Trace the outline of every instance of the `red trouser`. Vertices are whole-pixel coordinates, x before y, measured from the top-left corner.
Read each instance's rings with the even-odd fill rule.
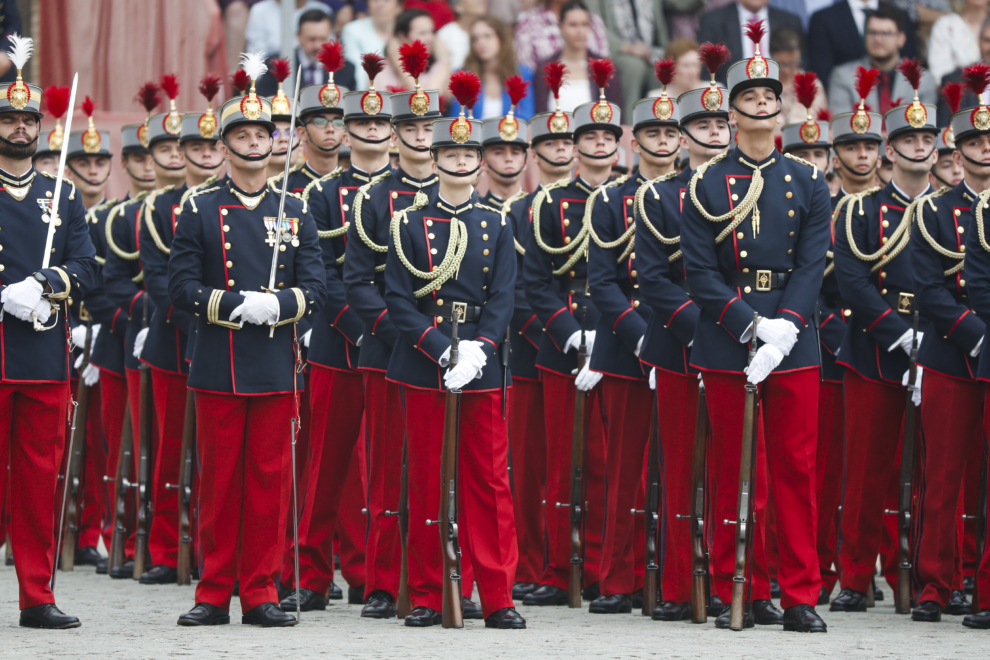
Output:
[[[690,602],[692,570],[692,524],[689,518],[693,493],[691,482],[696,423],[696,416],[699,382],[695,374],[681,375],[656,369],[657,402],[662,423],[660,430],[660,458],[663,491],[662,538],[663,544],[659,559],[662,563],[661,590],[664,600],[680,603]]]
[[[239,597],[244,612],[264,603],[277,602],[275,582],[280,572],[286,522],[291,509],[291,437],[290,420],[296,413],[292,394],[242,396],[197,392],[197,447],[200,471],[199,490],[200,549],[202,577],[196,589],[195,602],[206,602],[228,610],[235,582],[239,580]]]
[[[99,384],[90,388],[87,421],[86,445],[82,500],[77,547],[97,546],[100,538],[104,522],[112,510],[109,502],[105,497],[106,491],[102,477],[106,473],[107,455],[107,444],[104,437],[101,415],[102,404]]]
[[[512,464],[513,505],[519,551],[515,581],[522,583],[539,583],[544,569],[545,543],[545,523],[542,503],[546,496],[547,458],[547,447],[542,384],[538,381],[513,378],[507,406]]]
[[[366,452],[363,442],[358,441],[353,451],[337,513],[336,535],[340,562],[340,574],[349,586],[360,587],[365,584],[366,544],[368,517],[363,511],[366,507]],[[363,438],[363,432],[358,434]]]
[[[296,444],[296,476],[298,495],[299,499],[298,503],[297,520],[301,519],[304,509],[306,495],[312,462],[311,450],[309,440],[311,428],[311,368],[304,371],[305,392],[300,395],[300,425],[297,429]],[[294,585],[294,542],[294,531],[291,505],[287,521],[283,557],[283,566],[279,581],[280,588]]]
[[[984,551],[976,572],[976,576],[979,610],[990,610],[990,523],[986,527],[986,535],[984,539]],[[985,414],[983,420],[983,441],[982,445],[983,461],[990,459],[990,415]],[[984,411],[990,409],[990,386],[984,382]],[[988,501],[990,501],[990,479],[985,483],[980,484],[980,488],[987,489]]]
[[[977,544],[976,539],[979,492],[982,487],[980,478],[983,461],[983,445],[981,441],[971,442],[969,453],[966,462],[963,499],[963,509],[968,518],[964,522],[959,542],[960,546],[959,553],[962,559],[962,573],[966,576],[974,576],[981,559],[977,555]],[[960,585],[954,589],[963,589]]]
[[[98,477],[101,486],[104,490],[107,504],[107,515],[104,521],[103,534],[104,543],[108,551],[111,548],[116,501],[115,482],[120,455],[120,444],[128,393],[126,379],[110,371],[101,369],[99,385],[101,392],[101,418],[104,437],[107,444],[107,459],[104,474]],[[124,549],[127,560],[133,558],[133,544],[131,540]],[[104,481],[104,475],[110,478]]]
[[[575,393],[574,379],[543,369],[544,412],[547,436],[547,479],[545,512],[548,562],[539,583],[568,589],[571,558],[570,508],[557,508],[556,503],[569,503],[571,498],[571,455],[574,415]],[[584,551],[583,574],[585,587],[598,582],[605,511],[605,433],[600,404],[600,388],[595,387],[588,394],[586,405],[586,448],[584,464],[585,490]]]
[[[369,597],[374,591],[381,590],[396,598],[398,593],[401,563],[401,545],[397,516],[384,514],[398,511],[402,457],[405,429],[400,385],[385,380],[385,372],[362,370],[366,404],[364,424],[367,450],[368,478],[367,496],[368,522],[364,573],[365,596]]]
[[[58,472],[65,449],[69,392],[67,383],[39,384],[0,384],[0,455],[6,456],[9,469],[0,470],[0,493],[6,492],[10,520],[9,529],[19,587],[20,609],[56,602],[49,585],[52,575],[56,528],[57,523],[53,514],[57,506],[55,497]]]
[[[334,577],[332,550],[333,536],[338,526],[338,516],[352,458],[359,435],[364,407],[363,388],[360,373],[327,368],[311,365],[310,387],[312,427],[309,437],[311,462],[305,497],[300,493],[302,509],[299,531],[300,586],[322,594],[326,593]]]
[[[816,461],[816,489],[818,505],[817,544],[820,572],[824,588],[830,594],[839,578],[838,543],[838,508],[842,500],[844,412],[842,383],[822,382],[819,391],[817,456]]]
[[[606,520],[602,542],[599,578],[602,595],[631,594],[643,587],[642,562],[645,551],[645,540],[640,515],[632,513],[642,501],[642,480],[652,408],[652,392],[647,382],[605,375],[600,384],[606,422]]]
[[[766,516],[768,476],[773,490],[772,506],[778,530],[779,582],[782,590],[781,607],[786,608],[801,604],[816,605],[821,585],[816,548],[817,510],[815,488],[815,463],[817,440],[817,411],[820,376],[816,368],[781,374],[771,374],[760,386],[760,439],[757,450],[753,558],[752,600],[769,598],[769,582],[766,570],[763,532]],[[713,433],[711,468],[716,487],[713,545],[711,549],[713,580],[718,595],[725,602],[731,601],[731,592],[736,528],[721,521],[736,519],[746,376],[742,374],[705,371],[704,376],[709,414]]]
[[[895,519],[885,521],[884,508],[897,508],[896,496],[900,460],[894,460],[900,451],[906,388],[902,386],[868,381],[849,368],[846,372],[844,384],[846,429],[845,436],[845,479],[841,526],[840,562],[842,587],[864,593],[870,588],[876,568],[876,559],[881,547],[881,534]],[[893,577],[896,578],[897,553],[895,544],[885,559],[885,565],[893,565]],[[885,567],[889,582],[892,575]]]
[[[133,432],[133,466],[131,470],[131,481],[136,484],[140,478],[140,409],[141,377],[142,369],[125,369],[130,410],[130,416]],[[133,558],[133,548],[136,543],[136,521],[137,509],[135,508],[135,524],[131,526],[131,533],[128,538],[127,545],[127,558]],[[149,459],[153,462],[149,464],[149,469],[153,468],[154,453],[158,443],[158,425],[153,422],[151,443]],[[139,489],[134,488],[134,503],[135,507],[139,504]],[[150,367],[147,372],[150,379],[151,375]],[[180,409],[184,410],[184,400]],[[152,510],[152,521],[155,514]],[[155,385],[152,381],[152,391]],[[135,579],[141,576],[134,575]]]
[[[518,558],[518,550],[508,474],[508,426],[501,414],[501,391],[491,392],[465,392],[460,396],[458,454],[458,530],[462,548],[466,549],[477,581],[484,617],[500,609],[513,606],[511,594]],[[435,520],[440,506],[440,467],[444,426],[445,392],[404,387],[409,473],[408,589],[413,608],[423,606],[440,611],[442,606],[442,571],[441,544],[437,526],[425,524],[427,519]],[[470,598],[472,580],[467,566],[462,566],[462,595]]]
[[[915,602],[936,601],[944,608],[948,605],[955,579],[960,574],[961,560],[958,551],[962,487],[967,460],[971,453],[971,443],[980,442],[982,433],[983,387],[978,381],[953,378],[925,369],[922,391],[922,432],[920,440],[918,484],[915,489],[916,502],[912,528],[912,588]]]
[[[177,567],[179,502],[180,492],[178,488],[166,488],[166,484],[176,486],[179,482],[179,471],[182,460],[181,451],[187,392],[186,384],[187,376],[154,369],[152,375],[158,438],[155,448],[154,475],[152,481],[153,490],[152,494],[154,515],[149,536],[149,543],[152,565],[165,565],[173,568]]]

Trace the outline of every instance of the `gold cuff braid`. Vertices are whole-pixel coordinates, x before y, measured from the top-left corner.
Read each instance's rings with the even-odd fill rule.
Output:
[[[221,302],[224,291],[220,289],[214,289],[210,295],[207,308],[207,322],[231,329],[240,329],[239,323],[231,322],[228,320],[221,320],[218,315]]]
[[[71,289],[71,282],[67,273],[61,267],[51,267],[51,270],[55,271],[61,278],[65,286],[65,291],[58,293],[53,293],[48,296],[49,300],[58,302],[66,299],[69,297]]]
[[[294,287],[288,290],[293,292],[295,296],[297,305],[297,312],[293,317],[276,322],[276,327],[288,324],[292,324],[297,322],[302,318],[305,313],[306,307],[306,301],[302,290],[297,287]]]

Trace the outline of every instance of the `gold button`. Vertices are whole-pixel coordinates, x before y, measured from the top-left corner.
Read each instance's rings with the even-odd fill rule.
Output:
[[[229,261],[229,259],[226,263],[226,267],[229,268],[231,268],[233,265],[232,261]]]
[[[439,316],[436,317],[437,323],[442,323],[443,321],[443,317]]]
[[[223,231],[225,232],[229,232],[230,230],[230,226],[225,224],[223,227]]]
[[[427,220],[426,223],[428,227],[432,227],[433,225],[433,221],[431,220]]]
[[[487,226],[487,222],[483,220],[484,221],[481,221],[480,225],[482,228],[486,228]]]
[[[886,295],[888,292],[889,291],[885,288],[881,290],[881,294],[884,295]]]
[[[396,192],[392,192],[391,194],[391,198],[393,199],[397,199],[398,195],[398,193]]]
[[[748,252],[744,250],[740,252],[739,255],[741,258],[745,258],[748,256]]]
[[[737,201],[738,199],[738,194],[733,193],[731,197],[733,201]]]
[[[342,189],[341,191],[341,195],[343,196],[347,196],[349,193],[350,192],[346,189]]]
[[[283,264],[279,264],[279,269],[284,269],[284,265]]]
[[[279,246],[279,251],[283,252],[286,251],[286,247],[284,244]]]
[[[744,288],[744,292],[747,293],[751,293],[752,290],[751,287],[747,286],[745,287]]]
[[[52,197],[52,193],[50,191],[46,191],[46,197]]]
[[[882,205],[881,210],[881,211],[885,213],[888,212],[888,208],[886,205]]]
[[[631,205],[633,204],[633,200],[631,199],[627,199],[626,202],[627,205]]]
[[[793,197],[793,193],[790,191],[788,191],[785,196],[785,197],[789,199]]]
[[[789,236],[792,237],[795,235],[795,232],[791,231],[790,233],[789,231]]]
[[[883,235],[882,239],[881,239],[883,244],[887,243],[888,241],[888,237],[884,236]]]
[[[228,209],[224,208],[225,209],[221,209],[221,215],[225,216],[228,215]]]
[[[571,308],[576,310],[578,306],[578,304],[576,303],[572,303]]]
[[[885,220],[882,222],[882,226],[885,228],[889,227],[889,221]]]
[[[569,208],[569,203],[565,201],[565,202],[562,203],[562,208],[565,209],[565,210]]]
[[[575,278],[575,271],[571,270],[570,272],[569,270],[569,276],[573,278],[574,276]]]
[[[635,252],[632,252],[630,255],[630,259],[636,259],[636,255]]]
[[[887,277],[887,273],[885,271],[881,271],[880,275],[882,279],[885,279]]]
[[[2,272],[5,268],[6,267],[2,264],[0,264],[0,272]]]
[[[744,233],[742,232],[738,232],[737,235],[737,239],[743,239],[744,237]]]
[[[734,178],[730,178],[729,180],[729,184],[731,185],[735,185],[736,183],[736,179]]]
[[[430,252],[435,255],[436,253],[437,255],[437,249],[435,248],[431,248]]]
[[[631,272],[631,276],[633,277],[637,277],[637,272],[636,270],[632,270]]]
[[[788,249],[787,252],[787,254],[791,254],[793,251],[792,249]]]
[[[961,253],[966,251],[966,247],[964,244],[962,247],[961,245],[959,249]]]
[[[568,219],[564,219],[563,223],[565,227],[570,225],[570,220]]]
[[[483,234],[482,239],[485,241],[489,240],[488,239],[488,234]]]
[[[958,233],[962,234],[963,233],[965,232],[965,227],[961,226],[960,225],[957,229]]]
[[[634,308],[638,308],[640,305],[640,301],[636,300],[633,301],[633,306]]]
[[[790,182],[791,180],[791,175],[787,174],[784,178],[785,182]]]
[[[233,279],[229,279],[227,282],[228,286],[233,286],[235,285],[235,281]]]
[[[279,282],[277,286],[281,288],[282,287],[284,287],[284,282]]]
[[[435,239],[435,234],[431,232],[429,233],[428,234],[428,238],[432,240],[433,239]]]
[[[743,268],[742,271],[744,273],[746,273],[750,272],[750,269],[748,268]]]
[[[564,239],[565,244],[569,244],[571,241],[572,240],[571,237],[567,236],[565,236]]]
[[[56,250],[57,249],[53,248],[51,250],[51,254],[54,254]]]
[[[483,273],[485,273],[489,272],[489,268],[488,267],[484,267],[483,269]]]
[[[966,286],[966,281],[963,279],[962,278],[959,282],[960,287],[962,287]]]
[[[846,317],[851,316],[852,312],[852,310],[851,309],[847,309],[843,312]]]
[[[789,210],[788,212],[788,216],[791,217],[793,217],[795,214],[794,210]]]
[[[231,249],[231,244],[228,242],[224,244],[225,249]]]
[[[484,256],[488,256],[489,255],[489,251],[490,250],[486,249],[482,251]]]
[[[442,299],[438,299],[437,302],[438,305],[442,305],[444,304]]]
[[[954,212],[955,216],[957,216],[957,217],[961,215],[961,210],[957,209]]]
[[[349,211],[350,209],[349,205],[347,204],[343,204],[342,206],[342,210],[345,212]]]

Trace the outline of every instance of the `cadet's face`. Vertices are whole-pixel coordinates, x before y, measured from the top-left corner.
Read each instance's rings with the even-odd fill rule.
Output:
[[[600,129],[584,132],[578,137],[577,146],[578,152],[595,156],[607,156],[614,153],[614,159],[608,162],[609,166],[613,164],[618,160],[617,145],[617,140],[615,136],[612,132]],[[599,161],[599,165],[604,164]]]
[[[480,154],[477,149],[466,147],[450,147],[437,149],[436,160],[438,168],[456,173],[467,173],[478,169],[480,164]],[[464,177],[458,177],[440,172],[441,181],[453,185],[474,184],[477,180],[477,175]]]
[[[44,155],[46,156],[39,157],[34,160],[34,166],[37,171],[54,175],[58,166],[59,157],[55,155]]]
[[[963,153],[953,152],[953,162],[969,174],[975,177],[984,178],[990,175],[990,142],[990,136],[984,135],[977,135],[956,143],[957,149]],[[984,165],[975,164],[963,158],[962,154],[973,161]],[[959,172],[959,179],[962,180],[962,172]]]
[[[430,160],[429,148],[432,142],[433,130],[432,119],[419,120],[402,122],[394,128],[395,137],[402,140],[392,139],[398,146],[402,159],[417,163],[423,163]],[[406,145],[412,145],[413,149]]]
[[[495,145],[485,149],[484,156],[487,169],[497,174],[507,174],[511,178],[518,175],[526,164],[526,151],[519,145]]]
[[[73,157],[68,163],[69,167],[67,174],[85,194],[96,193],[105,185],[111,169],[111,160],[108,156],[92,155]]]
[[[692,154],[699,158],[709,159],[722,152],[724,148],[711,148],[703,146],[697,142],[715,145],[728,145],[730,138],[730,131],[728,121],[722,118],[707,117],[692,120],[685,128],[698,142],[685,135],[680,135],[680,147],[685,148]]]
[[[183,150],[187,166],[199,167],[202,169],[209,169],[217,165],[222,161],[222,157],[218,148],[216,141],[208,140],[195,140],[186,142],[183,146]]]
[[[342,141],[344,134],[344,123],[339,114],[320,112],[307,117],[303,125],[296,127],[298,139],[307,139],[323,149],[333,149]]]
[[[670,157],[675,157],[679,149],[680,132],[676,127],[668,126],[648,126],[636,132],[632,141],[632,148],[634,153],[640,154],[641,158],[648,162],[652,162],[669,161]],[[654,153],[669,154],[664,158],[658,158],[645,152],[641,147]]]
[[[38,120],[32,115],[26,113],[12,112],[0,113],[0,134],[4,139],[17,145],[28,145],[38,136],[40,127]]]
[[[139,182],[154,184],[154,164],[149,153],[138,152],[140,153],[130,153],[123,156],[122,165],[132,178]]]
[[[559,167],[564,168],[570,168],[574,157],[575,145],[572,139],[566,138],[543,140],[533,147],[536,152]],[[540,162],[546,165],[550,165],[541,159]]]
[[[934,164],[938,155],[935,146],[935,136],[927,132],[912,132],[897,137],[893,140],[888,140],[886,154],[896,168],[906,172],[916,173],[929,172]],[[913,162],[906,158],[925,159],[920,162]],[[895,152],[894,147],[902,154],[908,158],[902,157]]]
[[[226,136],[226,140],[231,149],[224,148],[226,159],[235,164],[237,168],[252,171],[266,168],[270,156],[259,160],[246,160],[237,156],[259,157],[269,154],[272,146],[272,138],[268,131],[265,127],[254,124],[247,124],[234,127]]]
[[[779,104],[776,93],[770,87],[754,87],[738,93],[733,100],[734,105],[747,114],[760,118],[752,119],[743,116],[733,108],[729,110],[729,120],[737,124],[741,130],[772,130],[774,125],[782,121],[781,116],[768,117],[779,110]]]
[[[801,158],[810,162],[818,168],[823,173],[828,171],[829,160],[828,155],[828,150],[823,148],[811,148],[809,149],[795,149],[790,152],[795,156]]]
[[[184,166],[184,156],[180,144],[178,140],[163,140],[152,145],[151,150],[155,161],[161,165],[171,167],[180,167]]]
[[[931,184],[936,188],[946,185],[955,186],[962,180],[964,173],[963,158],[957,156],[953,153],[945,153],[940,155],[932,171],[933,175],[930,179]]]
[[[873,141],[854,141],[841,143],[835,146],[835,155],[833,159],[833,168],[837,171],[841,171],[843,176],[870,176],[879,157],[879,145]],[[854,170],[851,174],[849,169]]]
[[[390,123],[383,119],[355,119],[346,123],[346,128],[349,133],[366,140],[379,140],[391,137],[391,130]],[[374,153],[381,153],[387,151],[389,145],[388,141],[375,144],[370,144],[359,139],[352,140],[352,149]]]

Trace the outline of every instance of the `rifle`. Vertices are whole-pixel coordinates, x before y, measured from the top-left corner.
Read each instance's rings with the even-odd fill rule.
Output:
[[[57,554],[54,565],[65,571],[74,571],[74,557],[77,544],[79,528],[78,524],[80,503],[85,464],[86,436],[88,421],[88,410],[89,388],[85,383],[81,374],[89,363],[92,339],[92,328],[91,317],[81,304],[80,309],[80,319],[86,323],[86,330],[83,351],[83,359],[79,373],[69,450],[63,494],[63,507],[61,515],[65,522],[60,528],[61,542],[56,549]]]
[[[983,558],[985,551],[986,541],[987,515],[988,510],[987,503],[987,487],[988,465],[986,456],[984,456],[980,473],[977,512],[977,527],[976,532],[977,558]],[[981,610],[979,592],[979,580],[974,579],[974,586],[972,595],[971,614],[978,614]]]
[[[587,392],[576,389],[571,454],[571,487],[569,504],[556,503],[558,508],[570,506],[571,562],[568,593],[569,597],[568,604],[570,608],[582,608],[582,595],[583,543],[582,536],[583,516],[584,458],[586,442],[586,410]],[[577,359],[578,374],[584,368],[588,355],[586,339],[586,327],[587,307],[582,307],[581,333]]]
[[[412,609],[408,588],[408,528],[409,518],[408,495],[408,449],[404,441],[400,482],[400,492],[398,508],[398,523],[402,550],[401,555],[400,580],[397,602],[397,617],[403,620]]]
[[[743,630],[745,613],[748,608],[746,583],[749,560],[753,534],[750,526],[753,518],[754,486],[759,414],[759,387],[747,381],[745,387],[745,402],[740,463],[740,474],[736,521],[725,521],[725,524],[736,524],[735,565],[734,569],[730,613],[730,629],[736,631]],[[748,364],[752,363],[757,351],[757,343],[758,313],[753,312],[752,339],[749,346]]]
[[[460,554],[457,523],[457,472],[460,389],[447,389],[446,394],[441,463],[441,490],[439,519],[440,535],[443,557],[442,628],[463,628],[463,617],[461,601],[460,568]],[[452,327],[449,365],[452,370],[458,364],[458,323],[466,318],[466,303],[453,302],[451,318]]]
[[[657,394],[654,390],[651,419],[648,440],[648,457],[646,494],[644,514],[645,544],[645,565],[642,612],[643,616],[651,616],[657,605],[658,597],[658,579],[657,540],[659,525],[660,476],[659,471],[659,419]]]
[[[300,588],[299,538],[298,496],[297,487],[297,457],[296,448],[297,442],[298,420],[294,417],[290,420],[291,438],[291,453],[292,485],[293,508],[292,513],[293,518],[294,578],[297,623],[301,621],[301,605]],[[297,341],[296,340],[295,352],[298,360],[300,355]],[[287,180],[283,185],[287,187]],[[298,95],[298,82],[297,84],[297,97]],[[295,372],[292,378],[296,378]]]
[[[130,481],[133,462],[133,429],[129,402],[125,399],[125,406],[120,443],[120,448],[115,480],[115,497],[114,520],[108,567],[108,572],[113,569],[125,565],[125,547],[129,532],[128,502],[130,489],[136,485]],[[109,480],[109,476],[105,476],[104,481]]]
[[[901,614],[908,614],[911,610],[911,551],[910,536],[912,521],[911,516],[916,428],[916,407],[912,399],[916,390],[919,314],[916,310],[913,321],[913,332],[905,410],[902,443],[902,451],[900,471],[898,523],[899,533],[899,558],[897,588],[895,599],[895,612]]]
[[[153,407],[151,373],[148,365],[142,362],[139,367],[139,398],[138,479],[137,486],[138,492],[136,538],[134,553],[134,577],[139,578],[150,566],[150,550],[148,545],[151,520],[151,486],[150,481],[152,441]],[[141,329],[148,328],[148,310],[149,304],[148,293],[143,295],[142,320]]]
[[[191,543],[191,504],[193,469],[196,435],[196,419],[195,396],[193,390],[187,390],[182,441],[180,452],[180,467],[177,485],[166,484],[166,488],[177,488],[179,492],[179,541],[177,563],[177,585],[190,585],[192,560]]]
[[[511,331],[507,326],[504,340],[500,348],[500,355],[502,368],[503,372],[502,377],[502,414],[503,420],[506,419],[507,411],[507,385],[509,377],[509,362],[511,351],[511,338],[510,340]],[[511,466],[510,468],[510,484],[511,482]]]
[[[691,598],[691,619],[693,623],[706,623],[708,609],[711,604],[711,597],[708,579],[708,565],[707,552],[704,534],[705,528],[705,489],[707,441],[709,433],[709,424],[704,382],[700,380],[696,413],[696,423],[692,466],[690,512],[692,528],[692,575]]]

